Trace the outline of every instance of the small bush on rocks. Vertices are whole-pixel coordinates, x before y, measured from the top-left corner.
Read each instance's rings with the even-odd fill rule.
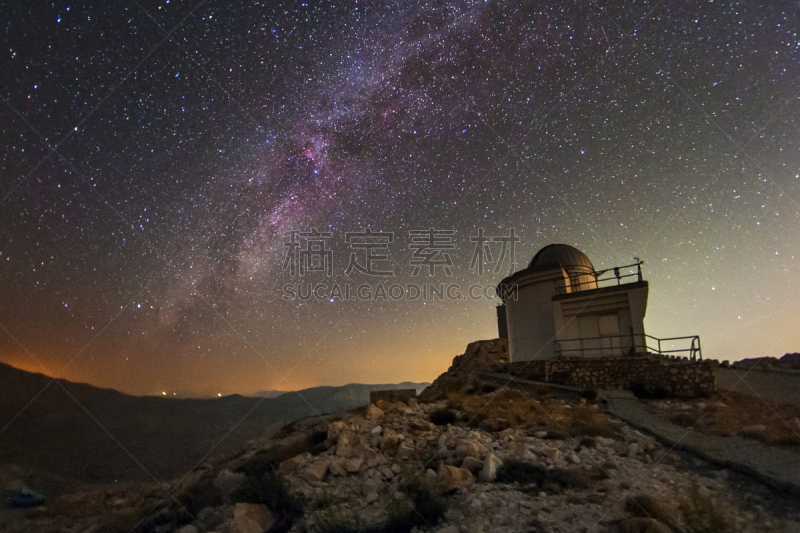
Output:
[[[674,520],[672,515],[668,509],[667,509],[651,496],[644,494],[639,494],[628,498],[625,502],[625,511],[635,517],[652,518],[657,520],[669,526],[674,528]]]
[[[329,503],[317,511],[312,515],[312,519],[316,527],[316,531],[323,533],[356,533],[362,529],[363,525],[354,512],[350,509],[333,503]]]
[[[725,509],[709,496],[701,493],[697,486],[693,486],[685,497],[680,500],[678,507],[685,530],[689,533],[726,533],[733,530],[732,524],[728,517],[728,513]]]
[[[456,412],[450,409],[438,409],[430,413],[429,420],[434,424],[438,426],[443,426],[449,424],[454,424],[457,420],[457,416]]]
[[[553,469],[549,470],[541,466],[526,462],[518,461],[507,461],[497,471],[496,483],[516,483],[527,485],[533,484],[552,492],[558,492],[562,489],[587,489],[591,483],[590,473],[577,469]]]
[[[302,507],[295,497],[291,495],[286,487],[278,476],[272,472],[268,472],[259,477],[249,475],[245,481],[232,495],[233,501],[245,503],[264,504],[276,515],[277,519],[272,531],[287,531],[295,519],[302,514]]]
[[[697,418],[694,414],[683,412],[679,413],[672,417],[671,421],[675,424],[679,426],[688,428],[694,426],[697,422]]]
[[[578,396],[585,399],[589,402],[596,402],[598,398],[598,390],[591,388],[582,390]]]
[[[378,531],[385,533],[406,533],[414,528],[429,527],[437,524],[442,518],[446,510],[446,505],[442,500],[435,496],[418,479],[412,479],[404,489],[405,496],[396,500],[389,506],[389,519]]]
[[[306,440],[306,445],[309,452],[315,456],[325,452],[327,449],[325,442],[328,436],[327,431],[316,431],[310,434],[309,434]]]
[[[547,470],[543,467],[526,462],[509,460],[504,463],[497,471],[496,482],[509,484],[513,483],[541,485],[547,478]]]
[[[259,453],[250,458],[239,467],[237,471],[244,473],[247,477],[258,478],[269,472],[274,471],[277,463],[275,457],[267,451],[263,451],[262,453]]]
[[[670,397],[670,391],[661,386],[652,386],[639,382],[635,382],[630,385],[629,389],[634,395],[636,397],[640,399],[666,399]]]

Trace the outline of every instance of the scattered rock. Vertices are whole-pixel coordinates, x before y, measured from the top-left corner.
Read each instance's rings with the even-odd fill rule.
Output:
[[[368,420],[372,420],[372,421],[380,419],[384,415],[384,411],[379,408],[373,404],[369,404],[365,417]]]
[[[301,472],[300,476],[309,481],[321,481],[327,472],[328,465],[323,458],[317,458],[313,461],[309,462]]]
[[[383,451],[390,451],[398,447],[400,442],[403,440],[403,435],[400,434],[393,430],[388,430],[384,432],[383,440],[380,445],[380,449]]]
[[[460,468],[447,465],[441,465],[437,477],[437,481],[441,489],[445,494],[459,489],[463,489],[471,486],[475,482],[475,478],[470,471]]]
[[[484,461],[474,457],[469,456],[469,457],[464,458],[460,468],[470,471],[474,475],[478,475],[482,470],[484,465]]]
[[[422,432],[433,431],[434,425],[430,422],[418,419],[413,419],[409,424],[409,429],[416,431],[424,431]]]
[[[364,462],[363,458],[353,458],[345,461],[344,466],[345,470],[350,473],[355,473],[359,472]]]
[[[276,520],[274,515],[266,506],[261,504],[237,503],[234,508],[234,517],[232,523],[235,533],[265,533],[274,525]]]
[[[489,454],[486,458],[482,469],[480,473],[480,480],[484,482],[492,482],[496,479],[497,471],[503,464],[503,461],[497,456],[493,454]]]

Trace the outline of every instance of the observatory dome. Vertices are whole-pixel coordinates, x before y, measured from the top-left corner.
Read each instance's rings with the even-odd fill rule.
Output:
[[[589,258],[581,251],[571,246],[563,244],[551,244],[540,249],[535,255],[529,264],[528,269],[542,270],[560,266],[565,270],[572,275],[576,274],[593,273],[594,269],[593,265]]]

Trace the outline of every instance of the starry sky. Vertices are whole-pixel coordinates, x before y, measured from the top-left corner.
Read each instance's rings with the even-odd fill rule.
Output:
[[[214,395],[344,384],[433,380],[471,340],[496,337],[495,299],[463,297],[470,285],[492,286],[550,242],[568,243],[584,251],[599,269],[641,260],[651,290],[645,330],[658,337],[700,334],[704,357],[731,360],[800,351],[800,34],[800,11],[796,2],[655,1],[533,2],[518,0],[277,2],[159,1],[59,2],[7,2],[0,7],[0,136],[0,362],[134,394]],[[462,292],[451,298],[378,297],[376,286],[457,285]],[[287,287],[363,285],[375,292],[363,298],[324,292],[305,299]],[[501,255],[502,237],[518,236],[513,252]],[[470,268],[475,250],[490,251],[477,259],[485,268]],[[491,240],[477,243],[480,228]]]

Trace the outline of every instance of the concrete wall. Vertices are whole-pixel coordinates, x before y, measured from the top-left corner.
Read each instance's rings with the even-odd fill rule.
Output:
[[[510,358],[514,361],[522,361],[551,358],[555,356],[553,342],[556,332],[553,310],[552,299],[556,294],[555,281],[567,277],[562,270],[543,274],[535,273],[517,281],[518,287],[518,297],[516,301],[510,299],[505,302],[509,339]]]

